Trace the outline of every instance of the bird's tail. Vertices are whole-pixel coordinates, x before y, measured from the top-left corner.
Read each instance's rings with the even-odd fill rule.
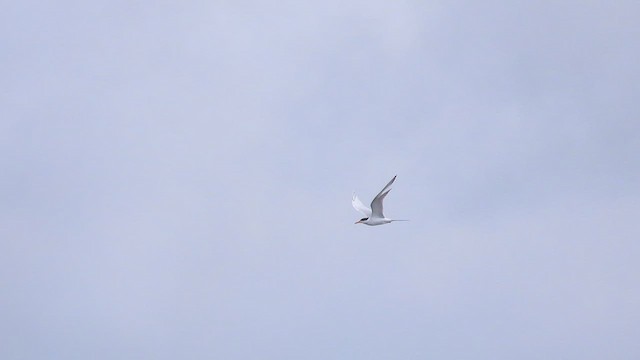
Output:
[[[411,220],[403,219],[394,219],[390,221],[393,221],[391,222],[400,221],[409,221]]]

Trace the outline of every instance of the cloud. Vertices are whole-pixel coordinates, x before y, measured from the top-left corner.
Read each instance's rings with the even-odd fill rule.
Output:
[[[181,5],[116,3],[12,5],[1,15],[7,49],[2,101],[5,115],[0,123],[1,168],[0,183],[0,281],[8,294],[1,299],[2,358],[174,358],[179,357],[260,358],[541,358],[634,357],[637,327],[637,231],[638,129],[636,45],[633,4],[456,4],[376,1],[319,4],[187,3]],[[394,174],[399,176],[384,211],[412,222],[373,228],[358,227],[348,199],[354,189],[366,201]]]

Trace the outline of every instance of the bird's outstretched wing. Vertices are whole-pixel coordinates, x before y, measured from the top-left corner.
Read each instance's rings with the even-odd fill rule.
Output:
[[[390,181],[378,194],[373,200],[371,204],[372,214],[375,217],[384,218],[383,211],[383,201],[384,199],[391,189],[390,188],[397,176],[394,176]]]
[[[371,209],[362,203],[355,193],[353,193],[352,200],[352,204],[355,209],[363,214],[367,217],[370,217],[372,212]]]

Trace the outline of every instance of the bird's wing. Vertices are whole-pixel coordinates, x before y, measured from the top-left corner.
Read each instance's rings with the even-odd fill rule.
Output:
[[[365,216],[370,217],[372,212],[371,209],[362,203],[355,193],[353,193],[352,200],[352,204],[355,209],[360,212],[364,214]]]
[[[372,214],[375,218],[376,217],[384,218],[383,211],[383,201],[386,196],[389,192],[391,190],[390,187],[396,179],[395,175],[391,180],[380,192],[373,200],[371,204]]]

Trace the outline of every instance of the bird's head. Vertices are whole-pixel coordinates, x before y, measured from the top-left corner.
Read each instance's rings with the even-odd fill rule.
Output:
[[[363,218],[359,220],[356,222],[354,223],[356,224],[366,222],[364,221],[368,220],[368,217],[364,217],[366,218]]]

